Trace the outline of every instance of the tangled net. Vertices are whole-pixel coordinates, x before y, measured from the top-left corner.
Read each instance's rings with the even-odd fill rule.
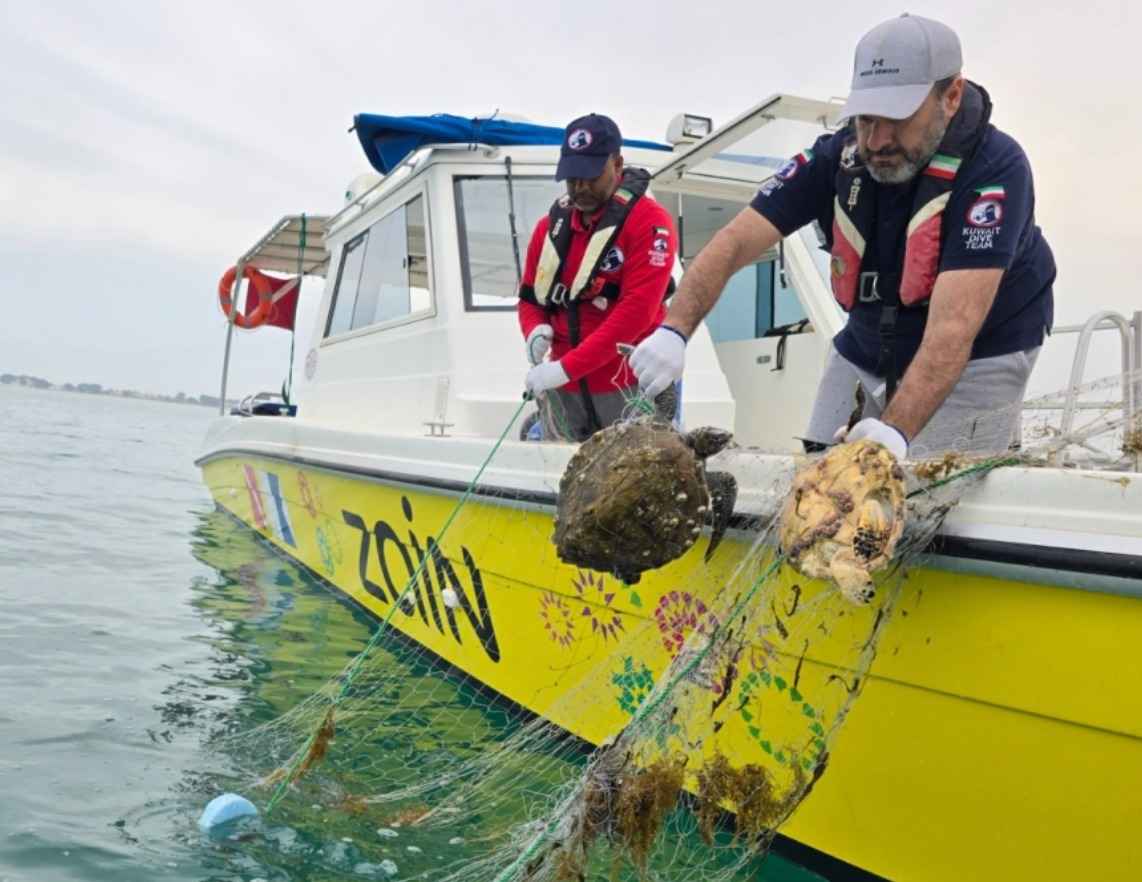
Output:
[[[929,544],[944,517],[971,484],[1002,464],[1037,462],[1110,429],[1128,451],[1136,427],[1107,412],[1066,438],[1048,433],[1018,453],[979,462],[951,455],[904,474],[876,445],[857,445],[844,457],[797,462],[799,476],[786,463],[742,453],[720,454],[719,467],[732,468],[742,485],[765,489],[749,524],[741,523],[708,563],[697,547],[661,571],[662,581],[637,586],[561,564],[553,555],[550,514],[483,495],[468,502],[452,526],[463,541],[413,542],[420,564],[391,608],[391,616],[415,623],[423,585],[448,600],[445,584],[506,548],[529,582],[487,566],[479,589],[490,608],[507,598],[536,610],[537,621],[500,623],[494,657],[474,598],[448,610],[448,621],[469,647],[478,635],[489,658],[475,666],[477,677],[511,657],[522,687],[509,701],[489,695],[438,662],[436,652],[401,638],[391,625],[306,700],[288,707],[263,696],[276,714],[271,722],[216,740],[234,782],[268,809],[272,824],[353,840],[359,860],[338,868],[347,875],[465,882],[612,879],[737,880],[754,874],[778,832],[828,770],[836,738],[865,684],[880,636],[899,598],[904,570]],[[350,550],[352,533],[330,529],[333,541]],[[277,847],[270,835],[249,848],[264,855]],[[316,500],[314,521],[336,515]],[[361,573],[377,580],[374,564],[361,563]],[[403,499],[406,516],[413,523],[413,504]],[[535,444],[536,457],[557,456]]]

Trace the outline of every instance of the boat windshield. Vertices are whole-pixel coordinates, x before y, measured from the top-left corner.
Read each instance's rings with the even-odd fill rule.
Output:
[[[564,186],[548,177],[520,177],[512,175],[510,201],[508,178],[503,176],[455,177],[455,196],[466,309],[470,310],[515,309],[518,280],[516,259],[509,216],[513,202],[520,266],[525,259],[527,246],[536,223],[549,209],[554,200],[564,192]]]

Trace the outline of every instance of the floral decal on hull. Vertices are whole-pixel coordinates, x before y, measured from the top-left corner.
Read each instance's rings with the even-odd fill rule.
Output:
[[[543,592],[539,602],[540,608],[539,615],[548,636],[552,641],[565,648],[569,648],[575,639],[574,626],[574,620],[571,608],[561,596],[552,592]]]
[[[579,570],[572,584],[580,598],[585,602],[580,613],[581,617],[590,619],[592,633],[599,633],[606,640],[613,638],[617,641],[620,632],[625,630],[620,616],[610,608],[616,595],[614,591],[608,588],[604,576],[588,571]]]
[[[679,653],[692,633],[696,631],[703,634],[711,634],[717,629],[717,619],[702,600],[687,592],[674,590],[662,595],[654,611],[654,616],[664,647],[672,658]]]

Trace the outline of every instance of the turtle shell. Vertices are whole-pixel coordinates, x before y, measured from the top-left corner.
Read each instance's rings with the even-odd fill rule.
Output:
[[[890,452],[879,443],[864,440],[836,447],[796,475],[780,519],[780,545],[790,564],[806,577],[832,580],[849,600],[862,605],[871,601],[875,593],[872,574],[888,565],[903,530],[905,503],[904,473]]]
[[[703,463],[687,439],[666,423],[642,420],[618,423],[598,432],[582,444],[569,463],[560,482],[554,540],[561,561],[613,574],[629,584],[637,581],[642,571],[662,566],[684,554],[697,541],[710,507],[710,493]]]

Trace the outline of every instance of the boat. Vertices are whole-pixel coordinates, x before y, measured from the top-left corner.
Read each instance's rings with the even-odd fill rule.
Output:
[[[560,563],[549,540],[559,480],[576,447],[521,438],[523,350],[514,312],[521,242],[561,188],[553,180],[560,130],[514,122],[359,116],[354,129],[377,173],[354,179],[338,212],[284,217],[237,259],[235,268],[321,277],[325,283],[295,400],[218,415],[196,460],[216,504],[331,587],[480,685],[591,744],[603,744],[632,717],[616,679],[629,660],[658,675],[671,662],[670,641],[653,639],[671,604],[697,602],[677,589],[706,565],[700,548],[631,586]],[[1132,427],[1142,400],[1142,316],[1099,311],[1081,326],[1056,329],[1039,362],[1077,340],[1067,392],[1028,402],[1028,414],[1055,417],[1061,438],[1043,463],[1000,467],[966,490],[908,576],[871,668],[819,781],[780,832],[837,873],[907,880],[1135,878],[1142,852],[1133,824],[1142,811],[1142,488],[1137,445],[1107,450],[1075,434],[1076,419],[1113,411],[1116,426]],[[689,347],[682,402],[685,423],[731,428],[740,446],[715,459],[740,482],[735,527],[708,567],[728,574],[751,546],[750,525],[772,518],[782,503],[782,476],[792,472],[828,343],[845,320],[829,293],[827,257],[807,228],[737,276]],[[680,230],[683,264],[794,153],[837,124],[838,104],[778,93],[717,128],[701,116],[683,115],[672,121],[667,144],[627,144],[626,161],[652,171],[651,192],[672,212]],[[1080,394],[1091,341],[1117,331],[1123,357],[1116,398],[1092,401]],[[740,720],[729,737],[739,757],[760,756],[764,746]],[[396,600],[424,559],[428,573],[411,603]],[[806,666],[829,667],[827,640]],[[466,516],[450,521],[460,499]]]

